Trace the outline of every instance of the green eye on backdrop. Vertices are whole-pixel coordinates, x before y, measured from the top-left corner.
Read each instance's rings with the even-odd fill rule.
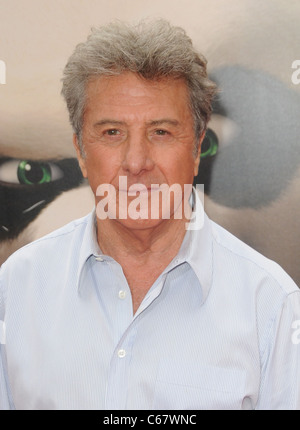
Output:
[[[50,182],[52,177],[51,172],[51,168],[48,163],[30,162],[24,160],[20,162],[18,168],[17,173],[20,184],[28,185],[37,184],[41,184]]]
[[[38,215],[46,206],[62,193],[76,188],[82,184],[83,178],[78,163],[77,159],[73,158],[46,160],[33,160],[21,158],[0,157],[0,205],[2,209],[0,212],[0,241],[16,238]]]
[[[207,129],[205,136],[202,143],[201,150],[201,158],[204,158],[213,156],[217,153],[218,149],[218,138],[214,131],[210,129]]]
[[[8,184],[31,185],[40,185],[52,182],[62,178],[64,174],[63,170],[59,167],[57,163],[51,162],[26,160],[18,159],[3,159],[5,160],[0,165],[0,181]]]

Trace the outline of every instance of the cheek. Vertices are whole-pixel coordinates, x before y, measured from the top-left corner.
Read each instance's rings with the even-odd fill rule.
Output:
[[[81,156],[79,159],[78,157],[79,164],[83,177],[86,178],[88,177],[87,169],[85,161]]]
[[[102,151],[98,150],[98,151],[89,152],[87,156],[86,163],[86,167],[87,175],[89,182],[93,189],[103,183],[111,183],[118,174],[120,166],[119,158],[117,154],[113,152],[108,154],[107,151]]]
[[[200,162],[200,155],[195,159],[194,160],[194,176],[197,176],[198,174]]]
[[[175,158],[171,157],[166,158],[165,162],[161,165],[161,169],[169,184],[176,183],[182,184],[189,183],[193,183],[195,165],[195,161],[194,157],[185,154],[181,154],[180,156]]]

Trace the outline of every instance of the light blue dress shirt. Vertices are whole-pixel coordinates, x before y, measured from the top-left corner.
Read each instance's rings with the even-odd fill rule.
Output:
[[[0,409],[158,409],[162,410],[173,409],[300,409],[300,334],[296,332],[300,324],[300,290],[281,268],[243,243],[205,216],[203,227],[199,230],[188,230],[178,254],[152,286],[134,316],[130,291],[120,265],[110,257],[101,254],[96,240],[95,217],[92,213],[18,250],[2,266],[0,273],[1,360],[0,365]]]

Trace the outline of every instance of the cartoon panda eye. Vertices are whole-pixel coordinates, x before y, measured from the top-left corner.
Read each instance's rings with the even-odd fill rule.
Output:
[[[202,142],[201,151],[201,158],[204,158],[213,156],[217,153],[219,144],[217,135],[214,132],[214,131],[209,128],[206,132],[205,136]]]
[[[64,175],[63,171],[54,163],[50,162],[44,162],[24,160],[11,160],[3,162],[0,166],[0,181],[7,183],[13,184],[26,185],[35,185],[48,183],[62,178]]]

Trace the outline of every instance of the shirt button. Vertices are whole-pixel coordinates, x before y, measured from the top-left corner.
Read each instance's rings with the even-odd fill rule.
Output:
[[[121,299],[125,299],[126,295],[126,291],[122,290],[120,290],[118,296],[119,294],[119,298]]]
[[[98,256],[94,258],[97,260],[95,261],[103,262],[104,261],[102,257]]]
[[[126,351],[123,349],[118,350],[118,354],[117,352],[119,358],[124,358],[126,354]]]

